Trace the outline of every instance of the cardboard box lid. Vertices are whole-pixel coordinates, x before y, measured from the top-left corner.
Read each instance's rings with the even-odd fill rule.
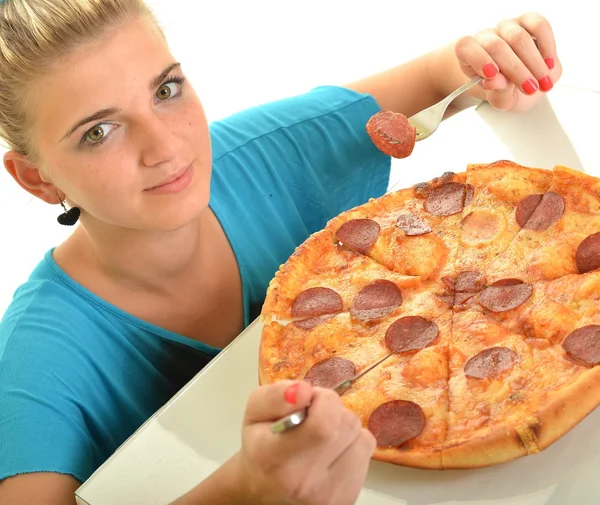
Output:
[[[147,505],[168,503],[192,488],[236,452],[240,444],[240,427],[247,397],[258,384],[256,364],[261,327],[256,321],[168,403],[150,419],[99,469],[77,491],[78,503],[92,505]],[[525,165],[551,169],[556,164],[562,164],[600,176],[600,155],[597,151],[596,117],[600,116],[600,94],[563,88],[559,87],[533,111],[525,115],[502,114],[485,105],[447,120],[435,135],[417,145],[412,156],[404,160],[394,160],[391,187],[400,179],[400,188],[434,177],[447,170],[463,171],[467,163],[479,163],[510,159]],[[426,471],[373,462],[363,490],[357,503],[363,505],[468,505],[563,505],[572,503],[595,505],[600,502],[600,483],[595,475],[600,463],[600,410],[597,410],[565,436],[542,453],[490,468],[467,471]]]

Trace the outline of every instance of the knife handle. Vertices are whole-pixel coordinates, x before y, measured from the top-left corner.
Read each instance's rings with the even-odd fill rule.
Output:
[[[301,410],[294,412],[278,420],[271,424],[271,432],[274,434],[282,433],[291,429],[301,424],[307,418],[308,409],[306,408]]]

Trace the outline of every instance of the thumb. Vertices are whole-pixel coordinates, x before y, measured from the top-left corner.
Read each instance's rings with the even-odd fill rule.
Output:
[[[510,111],[514,109],[517,104],[519,96],[519,92],[514,85],[512,85],[504,89],[498,89],[486,92],[486,100],[496,109],[506,111]]]
[[[484,79],[481,84],[483,88],[487,91],[500,91],[508,89],[511,85],[510,81],[501,73],[493,78],[488,79]]]
[[[247,403],[244,420],[245,425],[264,422],[271,422],[304,408],[309,406],[313,396],[313,388],[307,382],[301,381],[291,381],[287,380],[268,385],[262,386],[253,391]]]

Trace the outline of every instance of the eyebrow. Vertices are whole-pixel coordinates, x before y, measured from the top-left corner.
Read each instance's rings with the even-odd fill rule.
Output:
[[[113,107],[114,108],[109,108],[98,111],[93,114],[82,119],[75,124],[61,140],[64,140],[72,135],[80,127],[90,122],[99,120],[114,114],[118,113],[121,109]],[[149,88],[151,91],[162,83],[174,69],[180,67],[181,63],[173,63],[166,68],[157,76],[149,82]]]
[[[163,70],[158,76],[151,80],[149,84],[149,88],[151,91],[163,83],[163,82],[175,68],[181,67],[181,64],[177,62],[172,64]]]

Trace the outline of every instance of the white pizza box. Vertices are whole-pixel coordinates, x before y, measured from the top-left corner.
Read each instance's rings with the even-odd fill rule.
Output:
[[[256,321],[120,447],[77,491],[77,503],[92,505],[160,505],[168,503],[192,488],[236,452],[240,444],[240,428],[246,400],[257,385],[257,357],[262,325]],[[524,115],[505,115],[484,106],[461,113],[445,122],[436,134],[416,146],[412,156],[404,160],[394,160],[390,186],[404,187],[439,175],[444,171],[462,171],[466,164],[508,159],[527,165],[551,169],[556,164],[562,164],[600,176],[600,156],[598,152],[596,119],[600,114],[600,94],[558,86],[535,110]],[[357,504],[364,505],[597,505],[600,501],[600,481],[596,476],[600,463],[600,409],[597,409],[563,438],[541,453],[489,468],[470,470],[437,471],[412,469],[374,461]]]

